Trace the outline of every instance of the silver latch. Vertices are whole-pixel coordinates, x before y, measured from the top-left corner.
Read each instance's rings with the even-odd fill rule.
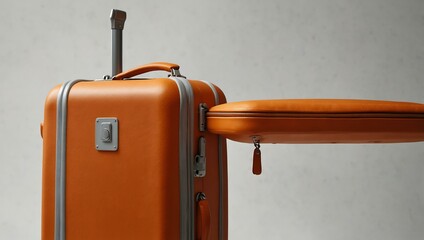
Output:
[[[202,192],[198,192],[200,193],[197,193],[196,198],[196,200],[197,202],[208,199],[206,198],[206,194]]]
[[[199,151],[198,156],[197,154],[195,158],[194,169],[194,176],[197,177],[204,177],[206,174],[206,141],[204,137],[200,137],[199,140]]]
[[[118,119],[116,118],[97,118],[95,124],[96,128],[95,129],[95,139],[96,149],[99,151],[117,151],[118,149]]]
[[[206,115],[209,109],[208,108],[206,104],[207,103],[201,103],[199,106],[199,131],[202,131],[200,132],[206,131],[206,126],[207,128],[206,121]]]
[[[111,143],[112,141],[112,123],[110,122],[102,122],[100,125],[100,137],[102,142],[105,143]]]

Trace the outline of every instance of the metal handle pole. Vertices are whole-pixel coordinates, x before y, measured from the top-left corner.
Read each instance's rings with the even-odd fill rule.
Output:
[[[111,22],[112,36],[112,76],[114,76],[122,72],[122,44],[123,46],[122,39],[122,33],[124,28],[124,24],[126,19],[126,12],[120,10],[114,9],[112,9],[110,17]]]

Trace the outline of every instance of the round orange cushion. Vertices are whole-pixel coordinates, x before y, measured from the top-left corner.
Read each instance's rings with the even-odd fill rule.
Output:
[[[424,104],[403,102],[364,100],[328,99],[288,99],[286,100],[258,100],[228,103],[212,107],[207,115],[207,127],[210,132],[221,135],[234,141],[247,142],[252,142],[253,136],[262,143],[383,143],[424,141]]]

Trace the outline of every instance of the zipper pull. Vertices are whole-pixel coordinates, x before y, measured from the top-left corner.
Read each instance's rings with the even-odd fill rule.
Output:
[[[258,138],[259,137],[254,136],[253,139],[254,146],[255,148],[253,154],[253,162],[252,171],[254,175],[260,175],[262,172],[261,155],[260,146],[260,142]]]

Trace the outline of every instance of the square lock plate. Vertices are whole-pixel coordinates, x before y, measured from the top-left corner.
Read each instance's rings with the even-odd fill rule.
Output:
[[[95,124],[95,146],[98,151],[117,151],[118,149],[118,119],[116,118],[97,118]]]

